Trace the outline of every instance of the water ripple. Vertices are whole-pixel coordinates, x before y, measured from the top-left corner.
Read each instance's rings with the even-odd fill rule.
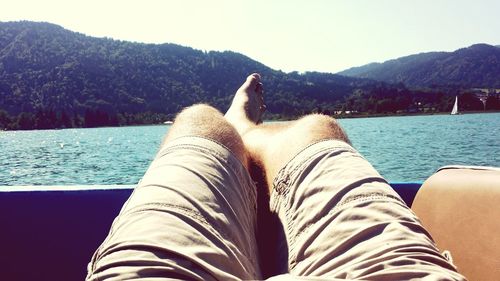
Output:
[[[0,185],[63,185],[86,184],[135,184],[140,180],[157,150],[163,136],[168,130],[168,126],[140,126],[136,127],[108,128],[0,132]],[[345,119],[338,121],[343,125],[355,147],[365,156],[384,177],[391,181],[423,181],[441,166],[454,164],[500,166],[500,113],[451,116],[444,115],[434,116],[394,117],[354,119]]]

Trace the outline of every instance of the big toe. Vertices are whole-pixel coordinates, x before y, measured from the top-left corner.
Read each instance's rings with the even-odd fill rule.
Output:
[[[242,86],[243,89],[248,90],[253,90],[255,91],[260,82],[261,78],[260,74],[256,73],[252,73],[254,74],[249,75],[246,80],[244,84]]]

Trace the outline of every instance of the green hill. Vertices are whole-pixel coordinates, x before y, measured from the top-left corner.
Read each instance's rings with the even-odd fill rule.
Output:
[[[402,83],[412,88],[419,87],[434,87],[449,86],[464,88],[500,88],[500,48],[485,44],[477,44],[469,47],[457,50],[453,52],[434,52],[418,54],[387,61],[383,63],[374,63],[359,67],[354,67],[338,73],[338,74],[352,77],[367,78],[382,81],[389,83]]]
[[[66,30],[59,26],[47,23],[21,22],[0,23],[0,109],[13,116],[24,112],[27,120],[37,114],[40,119],[66,119],[64,126],[90,126],[143,123],[153,123],[172,118],[181,108],[196,103],[208,103],[224,111],[229,107],[232,96],[247,75],[253,72],[259,72],[263,75],[266,92],[273,94],[266,97],[270,116],[292,117],[319,109],[330,110],[346,95],[352,93],[353,89],[373,82],[331,74],[317,73],[286,73],[274,70],[241,54],[230,52],[205,52],[173,44],[145,44],[120,41],[104,38],[95,38]],[[37,124],[36,128],[55,127],[47,120],[45,124]]]
[[[53,24],[25,22],[0,22],[0,129],[32,129],[110,126],[136,124],[153,124],[172,119],[181,108],[197,103],[209,103],[224,112],[230,104],[233,94],[249,73],[256,72],[262,73],[268,111],[265,119],[288,119],[312,112],[352,114],[389,114],[420,111],[449,111],[456,91],[456,86],[420,91],[407,89],[404,84],[392,84],[366,79],[327,73],[310,72],[304,73],[286,73],[274,70],[250,58],[235,52],[206,52],[173,44],[148,44],[120,41],[107,38],[96,38],[73,32]],[[432,64],[438,57],[444,68],[449,67],[441,57],[449,55],[445,53],[426,54],[428,64]],[[467,109],[479,109],[483,106],[472,96],[469,103],[460,102]],[[421,61],[421,55],[407,57],[405,61]],[[496,53],[491,51],[491,60],[496,60]],[[489,64],[479,64],[486,69],[491,68]],[[475,65],[481,61],[477,62],[473,57],[470,63]],[[371,65],[376,70],[379,65]]]

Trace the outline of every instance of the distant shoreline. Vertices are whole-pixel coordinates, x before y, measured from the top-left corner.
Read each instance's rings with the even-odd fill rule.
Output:
[[[408,117],[414,116],[418,116],[439,115],[451,115],[450,113],[444,112],[438,112],[426,113],[420,112],[418,113],[412,113],[390,114],[378,114],[356,115],[351,115],[353,116],[346,115],[339,117],[334,116],[336,115],[332,115],[337,119],[341,119],[360,118],[384,117],[391,117],[410,116]],[[480,114],[496,113],[500,113],[500,110],[497,110],[493,111],[468,111],[460,112],[459,115]]]
[[[450,112],[426,112],[428,113],[420,112],[416,113],[411,113],[389,114],[367,114],[369,113],[354,114],[328,115],[336,119],[345,119],[366,118],[389,117],[402,117],[409,116],[407,117],[418,116],[444,115],[450,115]],[[500,110],[490,110],[488,111],[464,111],[459,113],[459,115],[479,114],[500,113]],[[264,121],[287,121],[294,120],[296,119],[284,118],[277,118],[275,119],[267,119]]]
[[[341,115],[329,115],[336,119],[348,119],[369,118],[392,117],[404,117],[421,116],[444,115],[450,115],[450,113],[442,112],[438,112],[426,113],[421,112],[417,113],[412,113],[390,114],[363,114]],[[110,126],[88,127],[73,127],[65,128],[43,129],[17,130],[10,130],[0,129],[0,131],[31,131],[52,130],[75,129],[84,129],[107,128],[132,127],[149,126],[170,126],[173,124],[165,124],[163,121],[162,123],[140,124],[134,124],[119,126]],[[500,113],[500,110],[494,110],[492,111],[468,111],[460,112],[460,115],[481,114]],[[293,118],[284,118],[264,119],[264,122],[279,122],[295,120],[301,116]]]

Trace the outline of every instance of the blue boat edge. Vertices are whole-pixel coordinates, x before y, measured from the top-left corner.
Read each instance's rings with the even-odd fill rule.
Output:
[[[90,185],[85,186],[6,186],[0,187],[0,224],[3,228],[0,232],[0,240],[5,242],[1,250],[0,260],[3,270],[2,276],[9,280],[52,280],[55,273],[59,280],[83,280],[87,272],[87,265],[93,253],[105,238],[114,219],[120,211],[122,206],[133,191],[134,185]],[[390,184],[410,207],[416,193],[423,183],[417,182],[396,182]]]

